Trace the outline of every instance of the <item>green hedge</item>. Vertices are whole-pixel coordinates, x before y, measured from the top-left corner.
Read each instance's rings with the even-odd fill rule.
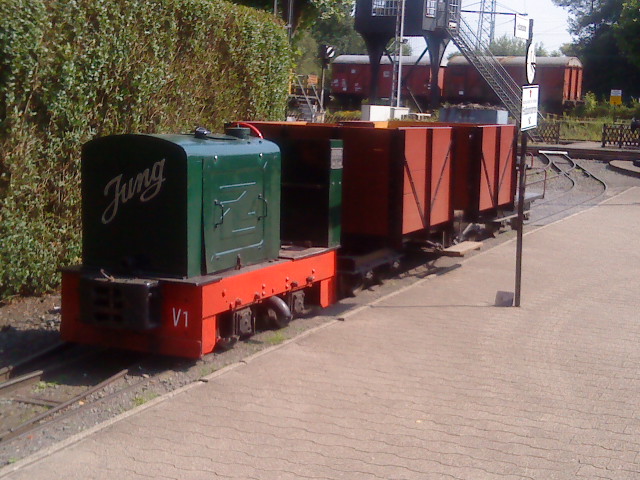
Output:
[[[36,294],[55,288],[59,283],[57,268],[80,261],[79,186],[79,153],[82,143],[96,136],[128,132],[189,132],[198,124],[218,131],[226,121],[245,119],[279,119],[284,118],[291,56],[285,29],[267,13],[217,0],[2,0],[0,7],[0,298],[17,294]]]

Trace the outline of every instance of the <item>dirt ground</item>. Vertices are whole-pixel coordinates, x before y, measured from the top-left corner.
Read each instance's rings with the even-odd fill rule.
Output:
[[[60,310],[60,294],[53,294],[39,297],[16,298],[8,302],[0,304],[0,368],[10,365],[22,358],[43,348],[59,340]]]

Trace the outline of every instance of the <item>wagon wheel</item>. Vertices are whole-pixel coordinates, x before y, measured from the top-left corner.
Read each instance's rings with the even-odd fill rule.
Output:
[[[219,337],[216,342],[216,349],[218,349],[222,351],[226,351],[232,349],[235,344],[238,340],[238,337],[232,336],[230,337]]]
[[[341,298],[354,297],[361,291],[365,288],[365,280],[363,274],[344,274],[339,277],[340,294]]]

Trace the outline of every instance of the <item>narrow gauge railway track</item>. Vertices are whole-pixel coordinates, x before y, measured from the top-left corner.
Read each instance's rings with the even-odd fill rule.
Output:
[[[0,391],[2,390],[2,386],[9,380],[19,376],[23,372],[32,370],[40,364],[46,361],[50,356],[58,354],[70,348],[70,344],[63,342],[57,342],[47,347],[22,359],[18,362],[7,366],[0,369]]]
[[[143,355],[129,352],[115,354],[109,349],[91,350],[66,344],[60,344],[22,361],[18,365],[4,369],[0,374],[11,377],[0,385],[0,445],[20,436],[72,415],[101,401],[137,387],[147,379],[141,379],[132,383],[123,381],[133,365],[138,364]],[[96,393],[118,383],[118,388],[98,398],[92,398]],[[24,374],[13,377],[12,373],[24,371],[28,365],[40,367]],[[65,358],[56,358],[56,354],[61,355]],[[42,366],[43,361],[48,365]]]
[[[538,168],[527,183],[527,187],[536,190],[542,190],[545,194],[544,199],[534,202],[530,215],[529,225],[540,226],[545,225],[571,213],[579,211],[583,207],[591,205],[608,191],[607,183],[584,166],[571,158],[563,152],[542,152],[538,153],[538,160],[543,166]],[[547,179],[543,187],[544,178],[540,178],[541,174]]]

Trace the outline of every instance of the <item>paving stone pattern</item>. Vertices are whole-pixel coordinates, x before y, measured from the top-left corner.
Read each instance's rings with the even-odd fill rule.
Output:
[[[501,479],[640,479],[640,347],[640,297],[638,275],[640,268],[640,189],[632,189],[600,206],[525,236],[523,307],[501,308],[492,306],[496,290],[513,290],[515,243],[508,243],[470,259],[462,268],[440,277],[430,278],[367,307],[341,321],[292,342],[91,435],[39,461],[7,473],[9,479],[169,479],[192,480],[223,478],[250,479]]]

